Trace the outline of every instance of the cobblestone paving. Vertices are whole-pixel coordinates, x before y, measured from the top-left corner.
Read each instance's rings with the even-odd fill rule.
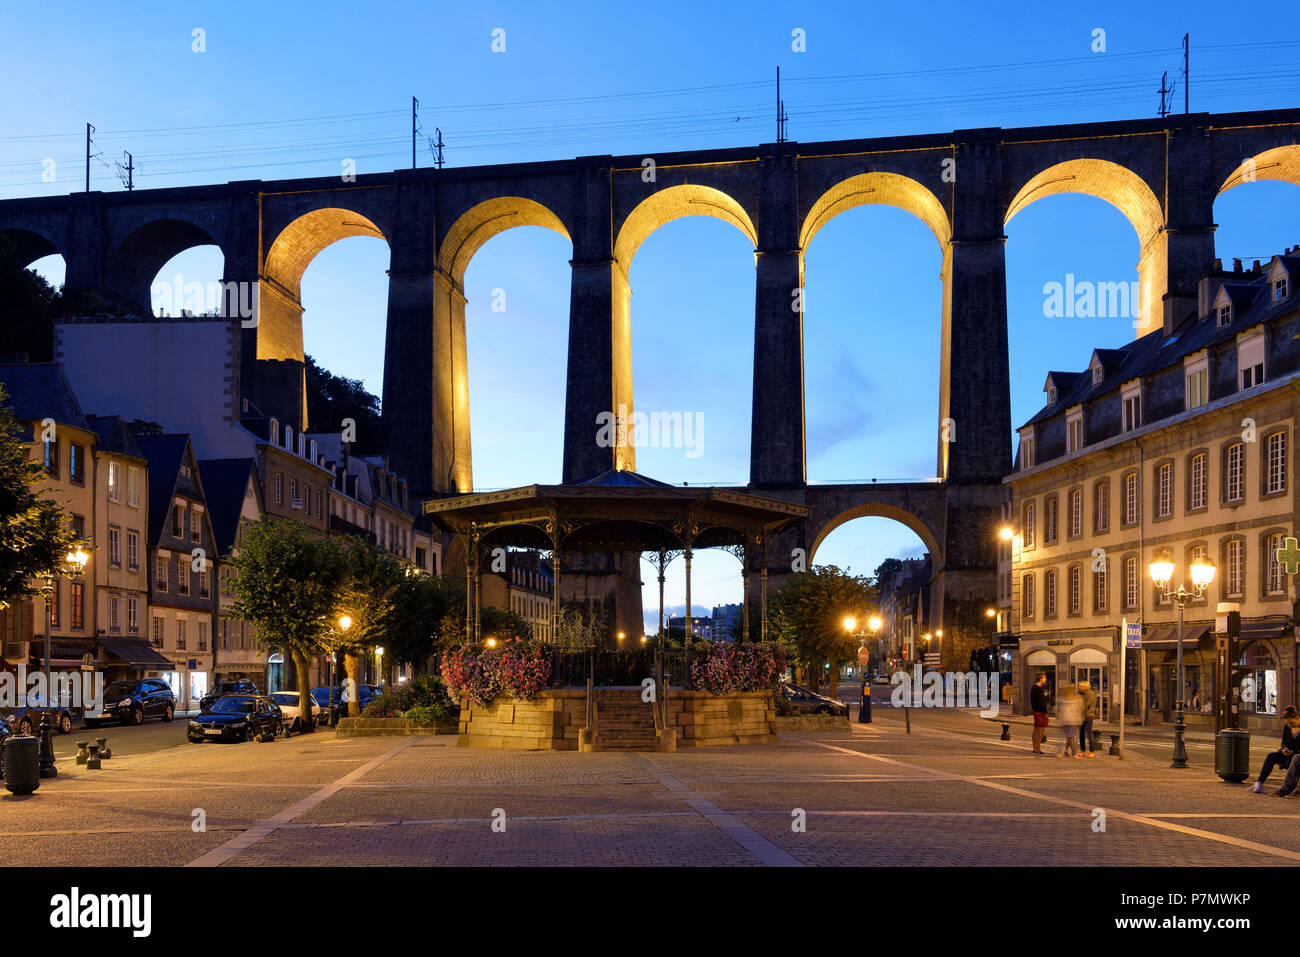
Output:
[[[1022,742],[1000,742],[996,726],[953,711],[912,715],[913,734],[889,720],[833,733],[792,733],[771,744],[658,754],[519,752],[457,748],[449,737],[337,739],[324,733],[274,743],[166,748],[143,756],[117,755],[95,773],[67,762],[34,796],[0,796],[0,856],[11,864],[186,864],[201,858],[228,866],[285,865],[921,865],[1282,865],[1300,863],[1300,801],[1258,796],[1218,780],[1208,766],[1172,772],[1164,759],[1135,755],[1075,761],[1032,757]],[[207,829],[192,828],[197,809]]]

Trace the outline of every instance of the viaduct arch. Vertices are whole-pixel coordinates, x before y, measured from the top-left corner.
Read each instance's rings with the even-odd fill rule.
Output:
[[[1197,278],[1214,263],[1213,203],[1219,193],[1258,178],[1300,183],[1300,108],[1014,129],[991,128],[909,136],[622,156],[438,170],[422,169],[339,178],[263,181],[0,201],[0,248],[24,264],[57,251],[67,262],[66,284],[126,310],[148,309],[148,284],[167,259],[190,246],[214,244],[224,253],[224,280],[256,284],[260,306],[256,326],[244,329],[243,375],[259,375],[263,364],[302,359],[300,279],[309,261],[330,243],[354,234],[382,237],[390,248],[383,398],[388,447],[416,494],[437,495],[472,490],[464,325],[464,268],[484,241],[515,225],[543,225],[573,243],[562,475],[566,482],[635,463],[634,450],[600,446],[596,416],[632,404],[628,268],[641,242],[660,225],[683,215],[711,215],[736,225],[755,245],[754,377],[749,488],[810,504],[814,514],[783,546],[815,547],[834,524],[852,513],[909,516],[937,555],[933,607],[942,622],[944,603],[978,591],[992,597],[1002,477],[1011,462],[1004,226],[1025,206],[1061,191],[1092,194],[1116,206],[1132,222],[1141,246],[1137,272],[1149,293],[1139,332],[1179,320],[1195,306]],[[939,420],[935,480],[904,489],[875,485],[832,487],[806,485],[802,313],[791,304],[804,283],[804,253],[823,224],[847,208],[881,202],[910,211],[929,226],[942,250],[943,289]],[[290,421],[304,418],[299,407],[267,409]],[[292,405],[294,389],[269,393]]]

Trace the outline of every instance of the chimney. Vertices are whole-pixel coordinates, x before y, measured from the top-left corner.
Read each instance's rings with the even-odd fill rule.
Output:
[[[1243,266],[1241,258],[1234,258],[1233,262],[1234,266],[1233,272],[1240,273],[1243,271]]]
[[[1261,267],[1260,261],[1257,259],[1255,259],[1251,271],[1255,273],[1259,272]]]

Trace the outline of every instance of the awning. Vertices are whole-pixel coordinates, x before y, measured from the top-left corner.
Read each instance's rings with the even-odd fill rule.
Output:
[[[1275,641],[1284,639],[1289,641],[1291,637],[1287,632],[1291,631],[1291,626],[1285,618],[1271,618],[1242,621],[1240,640],[1243,644],[1250,641],[1265,640]]]
[[[124,663],[143,667],[173,669],[173,663],[158,652],[144,638],[122,638],[100,637],[100,646],[108,656]]]
[[[1149,626],[1149,631],[1142,637],[1142,650],[1176,650],[1178,646],[1178,624],[1156,624]],[[1210,633],[1213,624],[1206,622],[1185,622],[1183,626],[1183,643],[1184,651],[1197,650],[1203,637]]]

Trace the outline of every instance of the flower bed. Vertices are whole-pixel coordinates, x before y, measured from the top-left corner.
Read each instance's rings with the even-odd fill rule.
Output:
[[[506,639],[497,648],[477,649],[462,645],[448,651],[443,657],[441,673],[449,694],[456,700],[466,697],[479,706],[488,705],[500,695],[523,701],[531,700],[550,683],[553,654],[548,645],[519,639]]]
[[[720,643],[708,645],[691,663],[691,678],[693,688],[715,695],[770,690],[776,686],[787,666],[783,649],[776,643]]]

